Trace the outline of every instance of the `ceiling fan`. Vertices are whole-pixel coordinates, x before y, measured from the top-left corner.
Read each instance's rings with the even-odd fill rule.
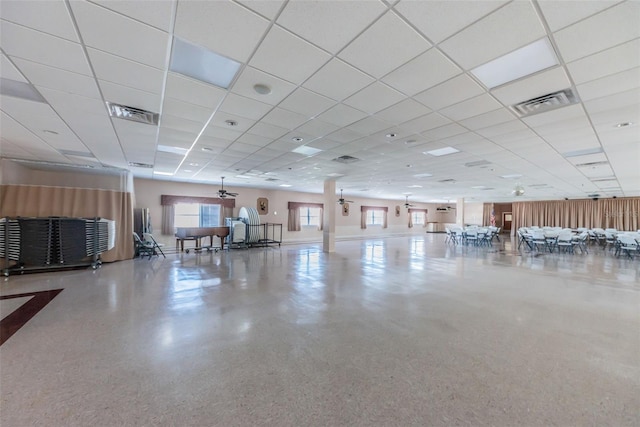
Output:
[[[406,208],[414,207],[414,205],[409,203],[408,200],[408,195],[406,195],[406,200],[404,206]]]
[[[222,199],[224,199],[228,197],[234,197],[238,195],[238,193],[228,192],[228,191],[224,189],[224,176],[222,176],[221,179],[222,183],[221,185],[221,189],[218,190],[218,197]]]
[[[520,184],[518,182],[512,191],[512,194],[515,196],[520,196],[524,195],[525,191],[523,186]]]
[[[353,201],[345,200],[343,197],[343,191],[344,190],[340,189],[340,197],[337,202],[338,204],[343,205],[346,203],[354,203]]]

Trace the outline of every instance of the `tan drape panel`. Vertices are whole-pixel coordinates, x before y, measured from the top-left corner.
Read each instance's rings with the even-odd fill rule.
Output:
[[[366,221],[367,219],[367,211],[365,210],[361,210],[361,229],[366,229],[367,227]]]
[[[174,235],[175,231],[174,228],[175,206],[176,205],[171,204],[167,205],[162,205],[162,216],[161,233],[164,235]]]
[[[617,198],[615,199],[603,199],[593,200],[589,199],[562,201],[550,201],[516,202],[512,203],[513,219],[513,229],[534,225],[573,228],[583,227],[588,228],[615,228],[619,230],[630,231],[640,229],[640,198]]]
[[[383,224],[382,226],[385,230],[388,226],[388,210],[385,210],[383,214]]]
[[[494,208],[494,204],[492,203],[484,203],[483,206],[483,220],[482,225],[487,226],[491,225],[491,214]]]
[[[106,262],[129,259],[134,256],[133,237],[133,217],[132,194],[127,192],[77,188],[11,185],[2,185],[0,189],[0,217],[46,217],[50,216],[83,217],[87,218],[98,217],[115,221],[115,247],[102,254],[102,260]]]
[[[407,214],[408,216],[408,228],[413,228],[413,227],[412,211],[408,210]]]
[[[300,207],[289,207],[288,214],[288,231],[301,231],[299,208]]]
[[[321,207],[319,212],[319,223],[318,230],[321,231],[323,230],[323,207]]]

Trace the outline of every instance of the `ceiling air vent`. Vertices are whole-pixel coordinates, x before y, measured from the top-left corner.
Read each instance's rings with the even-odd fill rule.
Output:
[[[152,168],[155,167],[151,164],[142,163],[136,162],[129,162],[128,165],[132,167],[148,168]]]
[[[268,178],[264,180],[268,182],[279,181],[279,179],[275,178]]]
[[[510,107],[521,117],[528,116],[548,111],[569,105],[577,103],[578,99],[577,97],[570,88],[563,90],[528,100],[512,106]]]
[[[590,162],[575,164],[576,167],[591,167],[596,166],[607,165],[608,163],[608,161],[593,161],[595,162]]]
[[[117,104],[109,102],[106,102],[110,116],[126,120],[153,125],[158,125],[159,114],[136,108]]]
[[[333,161],[346,164],[353,163],[359,161],[360,159],[347,155],[344,155],[333,159]]]
[[[440,180],[437,182],[444,183],[453,183],[457,181],[454,179],[443,179],[445,180]]]
[[[486,160],[478,160],[480,161],[476,161],[465,163],[464,166],[467,167],[471,167],[486,166],[491,164],[492,163]]]

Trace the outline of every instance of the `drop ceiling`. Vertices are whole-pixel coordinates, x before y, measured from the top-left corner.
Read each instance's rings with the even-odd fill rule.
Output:
[[[0,6],[1,42],[0,155],[7,158],[130,169],[136,177],[218,184],[221,175],[229,186],[281,189],[283,183],[292,191],[322,192],[325,179],[336,179],[347,197],[402,199],[409,192],[413,201],[464,199],[479,202],[516,200],[511,191],[518,184],[525,188],[524,200],[640,195],[640,1],[248,1],[109,1],[1,1]],[[540,40],[551,46],[558,64],[492,88],[485,86],[471,70]],[[221,88],[170,70],[174,40],[184,41],[242,64],[228,88]],[[520,117],[511,105],[570,88],[578,102]],[[160,114],[156,126],[109,117],[107,101]],[[20,83],[41,95],[44,103],[16,95],[14,87]],[[360,160],[346,164],[333,161],[344,155]],[[450,146],[454,154],[434,156]]]

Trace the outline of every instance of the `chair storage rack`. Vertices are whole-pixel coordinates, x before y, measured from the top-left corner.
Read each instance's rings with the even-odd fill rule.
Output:
[[[91,266],[94,270],[101,265],[100,255],[108,249],[109,234],[107,222],[103,221],[99,218],[69,218],[57,217],[35,218],[12,217],[0,219],[0,259],[4,259],[3,274],[7,276],[14,272],[24,273],[26,272],[76,267]]]
[[[225,226],[230,227],[230,232],[225,243],[225,247],[232,249],[254,247],[264,247],[275,244],[281,245],[282,239],[282,224],[276,223],[250,224],[246,217],[233,217],[231,218],[225,218]],[[234,230],[233,223],[239,221],[245,223],[245,234],[243,242],[237,242],[237,236],[234,237]]]

